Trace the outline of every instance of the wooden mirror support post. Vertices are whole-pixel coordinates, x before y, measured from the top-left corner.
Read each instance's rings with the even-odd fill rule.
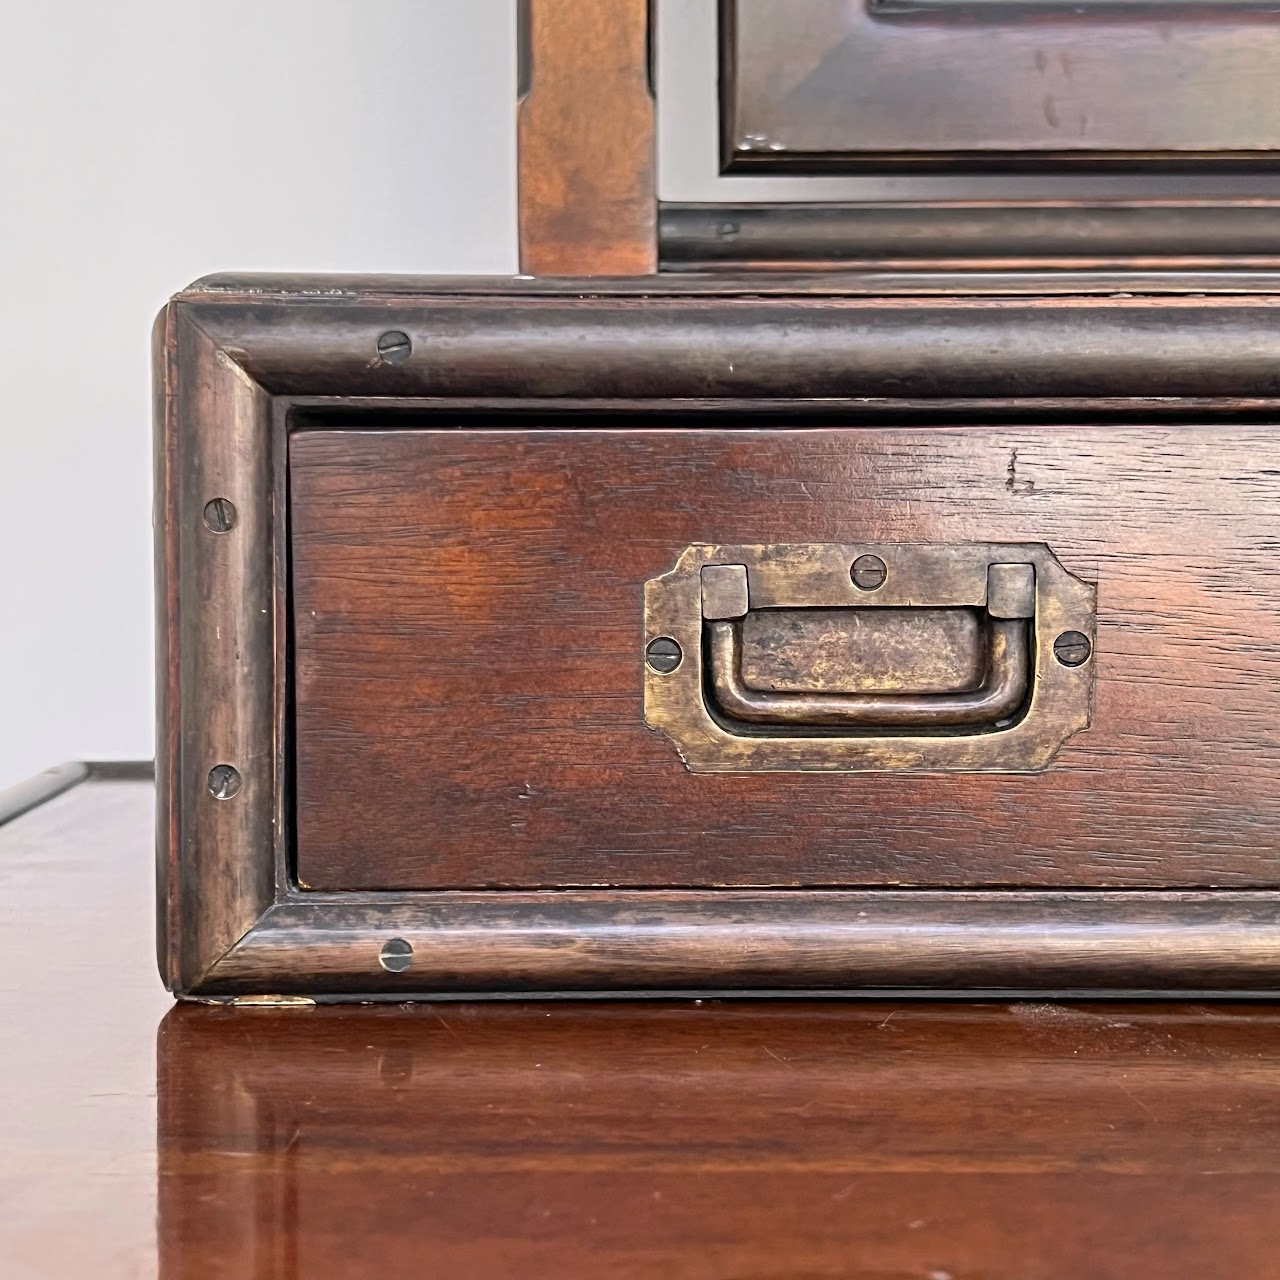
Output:
[[[649,0],[522,0],[520,5],[519,162],[519,251],[521,272],[531,275],[645,275],[657,271],[654,101],[650,82]]]

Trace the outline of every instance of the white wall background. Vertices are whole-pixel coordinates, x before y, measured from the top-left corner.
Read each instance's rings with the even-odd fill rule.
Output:
[[[0,0],[0,487],[0,788],[64,759],[149,758],[153,750],[149,333],[153,317],[168,296],[197,277],[219,270],[504,273],[515,271],[515,0]],[[714,0],[658,0],[659,191],[666,200],[874,199],[991,194],[980,179],[943,187],[931,179],[716,177],[716,21]],[[1173,186],[1182,195],[1261,191],[1258,178],[1180,178]],[[1159,179],[1095,179],[1096,195],[1154,191]],[[1028,197],[1054,194],[1065,180],[1040,177],[1016,188]]]
[[[170,294],[200,275],[223,269],[507,273],[515,271],[514,0],[88,0],[42,3],[0,2],[0,371],[0,788],[66,758],[150,758],[153,746],[149,332],[154,315]]]

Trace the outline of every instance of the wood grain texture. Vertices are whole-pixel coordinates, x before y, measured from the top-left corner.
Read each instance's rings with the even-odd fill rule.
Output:
[[[1266,7],[1231,2],[1130,6],[1122,11],[1009,4],[969,6],[911,14],[837,0],[727,0],[722,73],[725,168],[808,171],[912,168],[945,171],[1122,167],[1127,171],[1273,166],[1280,151],[1280,95],[1275,74],[1280,33]]]
[[[1280,900],[1274,892],[1135,890],[1084,891],[779,889],[479,891],[329,894],[293,888],[201,981],[198,995],[224,999],[263,993],[331,999],[434,999],[536,992],[568,997],[620,991],[643,994],[835,992],[905,998],[941,992],[994,996],[1016,994],[1091,997],[1127,994],[1272,995],[1280,990]],[[395,938],[413,948],[410,968],[389,972],[380,964],[381,947]]]
[[[522,9],[526,92],[518,117],[520,270],[531,275],[643,275],[657,270],[654,107],[648,80],[648,0],[526,0]]]
[[[275,537],[270,396],[185,313],[173,307],[158,322],[155,335],[161,380],[156,398],[156,520],[158,652],[157,745],[159,926],[157,932],[161,970],[176,986],[194,983],[257,919],[273,899],[275,868],[272,856],[279,833],[278,743],[274,735],[278,689],[275,641],[283,632],[275,614],[283,595],[275,591]],[[214,798],[209,787],[210,770],[223,763],[240,770],[241,787],[231,804]],[[214,533],[203,520],[204,506],[216,497],[233,504],[235,526],[227,533]],[[262,850],[269,856],[252,862],[241,857],[246,846]]]
[[[328,431],[297,434],[292,443],[298,877],[323,889],[603,885],[1274,886],[1280,793],[1272,763],[1280,743],[1280,590],[1272,525],[1280,508],[1280,447],[1268,426],[812,431]],[[690,542],[841,542],[855,529],[870,542],[1046,541],[1070,571],[1099,583],[1095,720],[1044,775],[691,775],[641,716],[641,587]]]
[[[0,1273],[8,1280],[93,1276],[94,1280],[358,1280],[436,1274],[468,1280],[613,1275],[659,1280],[718,1280],[725,1276],[1010,1276],[1054,1280],[1273,1276],[1275,1222],[1280,1208],[1280,1025],[1275,1004],[1080,1005],[790,1001],[472,1004],[294,1009],[175,1007],[156,979],[149,952],[151,785],[91,778],[0,828],[0,1089]]]
[[[0,1275],[7,1280],[42,1280],[91,1274],[95,1280],[136,1280],[157,1275],[155,1236],[156,1193],[155,1031],[174,1004],[156,977],[152,938],[155,913],[150,858],[155,790],[150,780],[103,779],[100,768],[81,766],[85,780],[0,827],[0,1085],[7,1103],[0,1111]]]
[[[0,1088],[0,1273],[9,1278],[360,1280],[436,1273],[465,1280],[613,1275],[672,1280],[718,1280],[725,1276],[1029,1276],[1044,1280],[1274,1276],[1274,1224],[1280,1208],[1280,1025],[1275,1004],[1008,1004],[792,1001],[470,1004],[296,1009],[175,1007],[155,978],[149,950],[151,786],[93,778],[0,828]]]
[[[613,1275],[701,1280],[727,1276],[1014,1276],[1053,1280],[1272,1275],[1280,1183],[1279,1024],[1270,1008],[1238,1006],[781,1004],[706,1002],[641,1006],[424,1006],[411,1009],[174,1010],[159,1029],[159,1248],[165,1277],[283,1274],[341,1277],[416,1274],[426,1258],[441,1275],[476,1278]]]

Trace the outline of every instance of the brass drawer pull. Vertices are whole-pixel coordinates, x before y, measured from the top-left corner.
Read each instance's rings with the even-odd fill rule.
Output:
[[[739,624],[721,621],[709,623],[710,680],[718,708],[728,717],[748,723],[872,727],[929,726],[967,726],[998,723],[1016,712],[1027,698],[1029,667],[1028,623],[1022,619],[993,620],[988,630],[987,663],[985,681],[975,690],[949,694],[791,694],[749,689],[742,679],[742,638]]]
[[[719,710],[732,719],[759,724],[878,727],[995,725],[1013,715],[1026,701],[1030,668],[1028,619],[1034,616],[1035,572],[1031,564],[996,563],[987,568],[986,622],[982,681],[974,687],[951,693],[888,692],[884,693],[784,693],[751,687],[743,673],[743,633],[740,619],[749,607],[748,573],[744,565],[705,566],[701,571],[703,614],[708,632],[710,685]],[[726,612],[738,613],[738,618],[724,618]]]
[[[1066,572],[1043,544],[867,547],[818,545],[733,547],[694,545],[683,554],[674,571],[646,585],[645,719],[674,738],[691,769],[847,769],[851,768],[1032,769],[1044,767],[1065,738],[1088,724],[1093,680],[1094,588]],[[1074,647],[1054,643],[1067,635],[1080,637]]]

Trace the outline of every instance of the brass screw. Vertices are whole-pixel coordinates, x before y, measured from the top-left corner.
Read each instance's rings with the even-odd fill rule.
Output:
[[[1054,642],[1054,654],[1059,663],[1068,667],[1078,667],[1088,660],[1091,654],[1091,643],[1087,636],[1078,631],[1068,631],[1059,635]]]
[[[662,674],[669,674],[679,666],[683,656],[681,646],[671,637],[659,637],[649,643],[646,649],[646,660],[649,667],[656,672]]]
[[[211,794],[215,799],[222,800],[234,797],[241,788],[242,780],[240,773],[233,766],[225,764],[215,765],[208,775],[208,788]]]
[[[203,516],[206,526],[215,533],[225,533],[230,531],[236,524],[238,517],[237,509],[229,499],[219,497],[211,500],[204,507]]]
[[[851,568],[851,577],[855,586],[862,590],[871,591],[881,587],[887,576],[887,569],[883,560],[873,555],[864,555],[856,559]]]
[[[407,334],[401,331],[389,331],[380,335],[377,342],[377,348],[380,360],[387,364],[402,364],[410,357],[412,350],[411,340]]]
[[[410,968],[413,960],[413,947],[408,941],[400,938],[394,938],[387,941],[381,949],[379,956],[379,962],[384,969],[390,972],[404,972]]]

